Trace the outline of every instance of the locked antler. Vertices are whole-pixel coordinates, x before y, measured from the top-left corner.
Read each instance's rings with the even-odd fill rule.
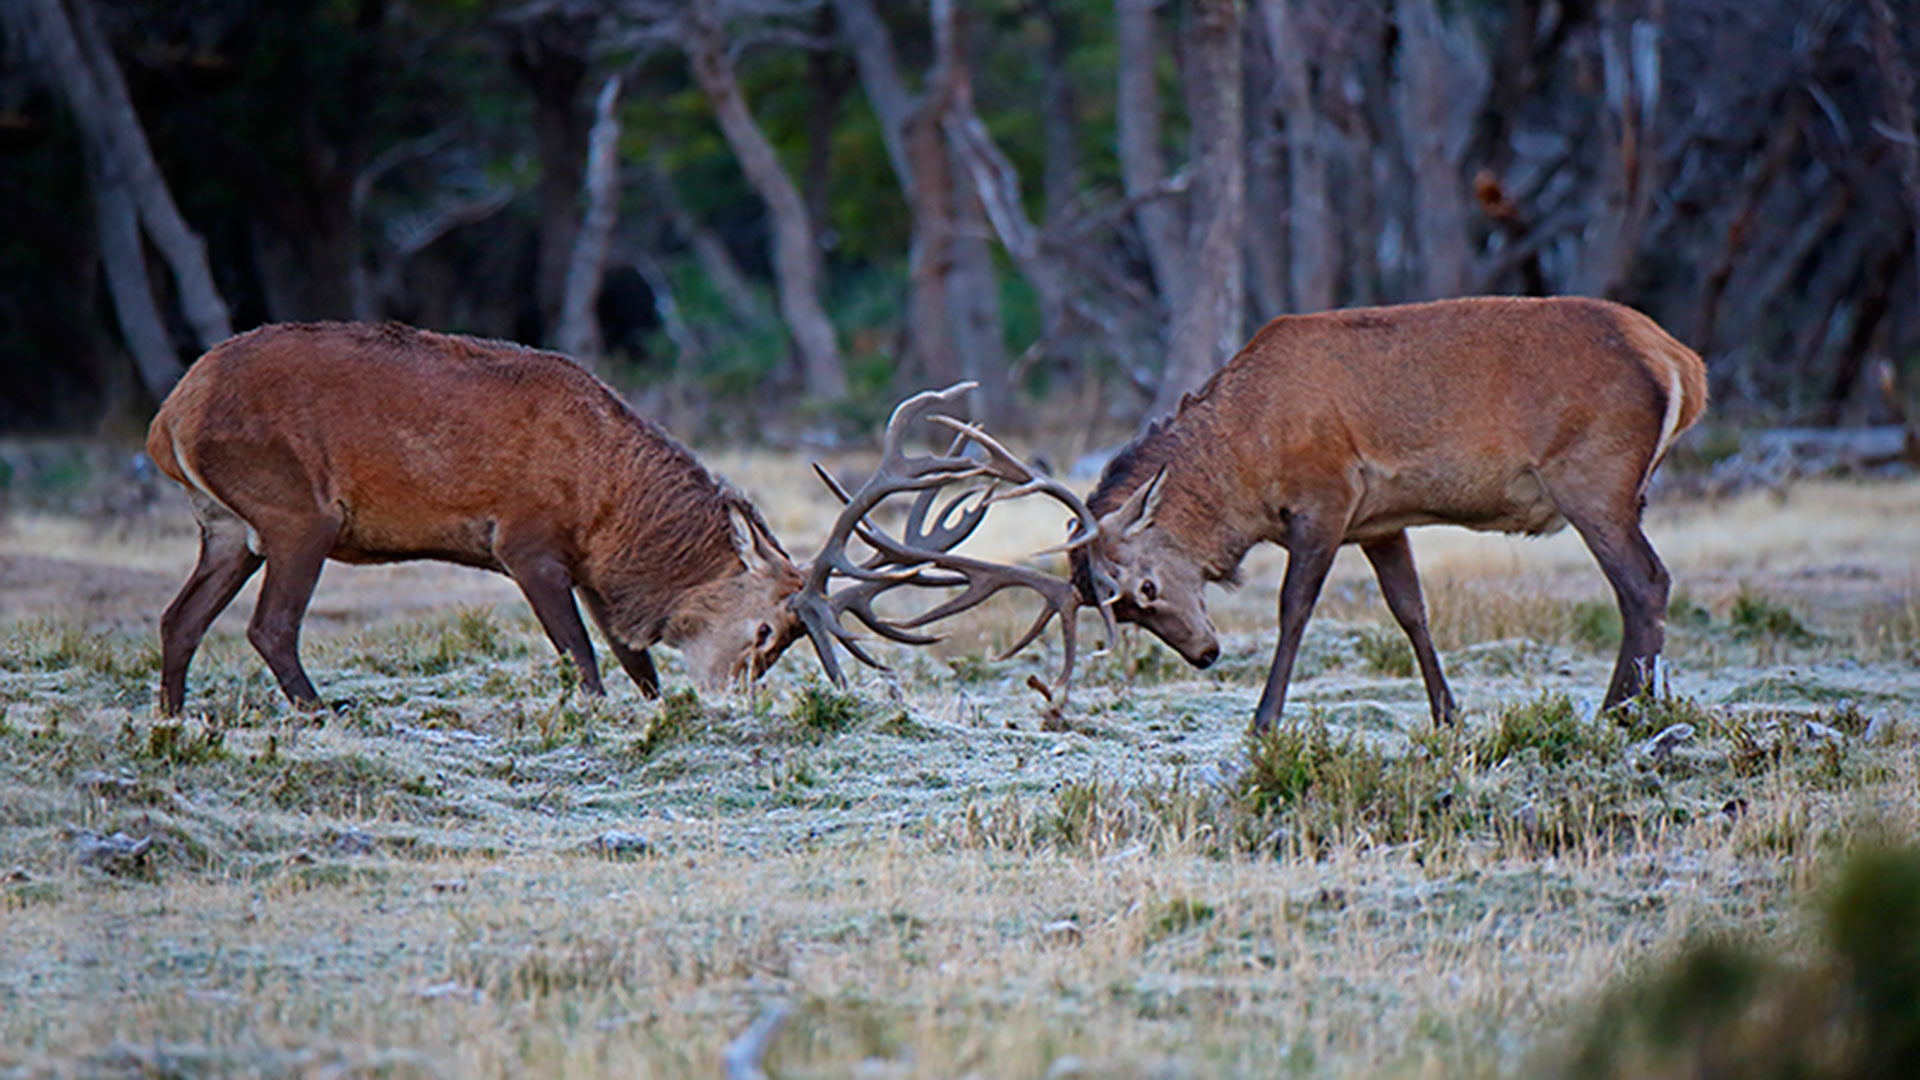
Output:
[[[885,670],[838,620],[846,612],[880,636],[907,644],[928,644],[938,639],[917,630],[970,609],[1005,589],[1023,587],[1039,595],[1045,605],[1025,634],[999,658],[1010,658],[1038,638],[1057,615],[1062,622],[1063,668],[1054,687],[1033,682],[1051,701],[1063,706],[1076,654],[1076,615],[1083,601],[1072,583],[1036,570],[957,554],[952,550],[973,534],[994,503],[1032,495],[1049,497],[1071,509],[1077,521],[1068,542],[1047,551],[1071,550],[1091,542],[1099,535],[1098,520],[1078,497],[1057,481],[1041,475],[978,427],[929,410],[954,400],[976,384],[964,382],[942,391],[921,393],[901,403],[888,423],[881,462],[867,481],[851,494],[817,461],[814,470],[845,505],[793,604],[829,675],[838,685],[844,682],[831,644],[837,640],[864,664]],[[895,621],[878,615],[872,606],[881,595],[905,586],[963,589],[960,595],[910,618]],[[955,431],[955,439],[944,456],[908,456],[902,447],[908,429],[922,417]],[[871,520],[871,511],[888,497],[907,492],[916,493],[899,536],[891,535]],[[846,542],[857,534],[875,552],[857,565],[845,553]],[[1099,607],[1110,643],[1117,636],[1107,590]],[[969,486],[940,504],[945,487],[975,480],[986,482]],[[855,582],[830,595],[826,588],[835,574]],[[967,443],[980,447],[985,458],[963,456]]]

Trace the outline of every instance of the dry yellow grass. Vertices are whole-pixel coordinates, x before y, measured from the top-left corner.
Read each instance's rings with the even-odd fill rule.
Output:
[[[1800,488],[1787,497],[1656,509],[1650,531],[1698,613],[1675,618],[1673,715],[1696,720],[1696,739],[1653,765],[1633,734],[1597,729],[1560,764],[1554,743],[1483,761],[1488,732],[1559,694],[1596,701],[1612,657],[1590,615],[1606,586],[1573,537],[1521,542],[1432,529],[1417,542],[1445,661],[1469,714],[1465,736],[1429,741],[1418,679],[1384,672],[1366,636],[1387,622],[1361,561],[1344,559],[1309,638],[1289,718],[1320,723],[1381,769],[1442,752],[1439,772],[1396,774],[1350,816],[1328,810],[1354,793],[1327,778],[1273,817],[1248,811],[1241,732],[1266,666],[1280,558],[1259,555],[1242,590],[1214,598],[1230,649],[1218,669],[1196,674],[1138,638],[1083,664],[1067,731],[1048,732],[1023,678],[1051,663],[1046,653],[996,664],[982,650],[1025,627],[1018,600],[971,619],[937,650],[891,652],[895,676],[860,675],[850,698],[822,692],[812,658],[796,650],[755,693],[699,702],[669,656],[664,706],[619,685],[604,706],[566,696],[561,668],[506,581],[446,567],[330,568],[321,585],[305,651],[323,695],[355,704],[321,720],[289,714],[240,635],[250,596],[222,621],[194,669],[189,720],[172,732],[152,714],[153,620],[192,560],[192,536],[177,513],[112,534],[63,518],[15,517],[0,540],[0,1074],[715,1076],[724,1046],[777,1002],[794,1010],[765,1062],[773,1076],[1181,1076],[1534,1074],[1550,1067],[1558,1040],[1608,981],[1707,926],[1792,944],[1807,892],[1869,823],[1909,835],[1918,829],[1920,484]],[[801,462],[716,455],[801,557],[828,521]],[[979,549],[1007,557],[1057,541],[1060,515],[1025,507],[997,518]],[[140,856],[111,854],[112,834],[153,844]]]

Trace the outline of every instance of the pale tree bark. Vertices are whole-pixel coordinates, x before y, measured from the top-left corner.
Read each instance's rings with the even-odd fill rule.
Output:
[[[619,120],[616,111],[621,84],[619,74],[608,77],[597,98],[584,179],[585,210],[569,264],[558,336],[559,349],[591,369],[597,365],[603,349],[596,311],[611,233],[617,217]]]
[[[1129,199],[1141,200],[1133,212],[1164,309],[1171,315],[1185,307],[1186,280],[1184,251],[1179,235],[1179,215],[1166,200],[1146,197],[1163,183],[1166,171],[1160,141],[1160,101],[1157,77],[1158,53],[1155,25],[1157,0],[1115,0],[1115,12],[1118,53],[1116,119],[1123,187]]]
[[[1245,183],[1242,143],[1242,37],[1236,0],[1196,0],[1188,6],[1185,39],[1187,99],[1192,132],[1194,179],[1186,262],[1189,285],[1184,305],[1175,311],[1167,361],[1149,415],[1174,411],[1184,394],[1199,387],[1241,345],[1244,310],[1243,232]]]
[[[95,153],[88,154],[102,264],[122,335],[145,388],[156,401],[163,400],[184,371],[154,297],[147,269],[147,259],[134,201],[121,178]]]
[[[95,178],[108,177],[115,191],[103,196],[101,215],[112,218],[111,228],[103,228],[103,245],[113,232],[115,251],[102,254],[124,260],[137,253],[144,260],[143,245],[125,243],[123,199],[132,204],[140,224],[173,273],[183,314],[201,347],[208,347],[232,335],[227,308],[212,280],[203,243],[181,216],[155,160],[116,63],[93,15],[89,0],[72,0],[73,19],[59,0],[11,0],[0,8],[15,30],[36,46],[49,78],[59,86],[91,151],[98,159]],[[121,265],[122,283],[134,281],[132,267]],[[135,325],[147,323],[145,315],[133,314]],[[170,382],[164,387],[148,386],[162,397]],[[138,280],[146,281],[145,267],[139,266]],[[135,336],[148,337],[151,330],[134,330]],[[153,306],[150,286],[146,307]]]
[[[819,298],[821,267],[813,229],[800,193],[752,115],[742,93],[720,27],[713,19],[712,0],[697,0],[685,17],[683,43],[696,80],[713,108],[724,135],[747,178],[766,205],[772,219],[776,276],[782,314],[798,348],[810,392],[827,401],[844,400],[848,389],[834,330]]]
[[[1403,0],[1397,9],[1400,43],[1399,118],[1413,171],[1413,232],[1420,262],[1422,290],[1426,298],[1452,297],[1469,291],[1471,278],[1471,206],[1460,171],[1461,155],[1481,93],[1468,80],[1484,77],[1484,66],[1472,61],[1466,36],[1446,26],[1433,0]]]
[[[1312,95],[1308,69],[1309,57],[1325,54],[1304,38],[1297,0],[1259,0],[1273,59],[1278,101],[1285,118],[1289,203],[1287,220],[1289,293],[1293,311],[1312,312],[1332,308],[1334,300],[1334,254],[1337,228],[1329,202],[1325,141]]]
[[[1659,155],[1654,133],[1661,87],[1659,26],[1639,19],[1626,26],[1616,3],[1604,4],[1600,33],[1605,104],[1601,113],[1605,144],[1601,178],[1602,187],[1600,211],[1588,222],[1575,289],[1586,295],[1617,296],[1627,281],[1658,183]]]
[[[901,177],[914,223],[909,256],[908,369],[935,387],[949,385],[962,377],[960,353],[950,314],[949,280],[954,264],[955,201],[961,194],[948,147],[943,121],[952,104],[959,73],[951,19],[933,19],[933,61],[926,78],[926,90],[904,121],[903,145],[908,172]]]
[[[937,384],[969,377],[979,382],[980,418],[991,424],[1005,424],[1014,408],[985,214],[971,172],[956,165],[955,157],[964,152],[948,131],[967,74],[953,5],[945,0],[932,4],[933,56],[922,96],[912,96],[899,75],[892,42],[869,0],[834,0],[839,29],[854,56],[863,90],[878,120],[901,190],[914,216],[913,246],[910,254],[909,367]]]

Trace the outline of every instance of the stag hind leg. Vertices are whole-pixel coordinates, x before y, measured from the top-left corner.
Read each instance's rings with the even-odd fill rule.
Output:
[[[1622,643],[1601,710],[1609,710],[1640,694],[1652,676],[1653,667],[1664,646],[1666,617],[1671,577],[1641,529],[1642,498],[1637,475],[1614,486],[1610,494],[1600,498],[1580,498],[1565,493],[1570,489],[1549,486],[1561,511],[1585,542],[1614,590],[1622,619]]]
[[[230,603],[264,561],[248,546],[248,529],[245,522],[210,497],[195,491],[190,497],[202,536],[196,567],[161,617],[162,669],[160,708],[165,715],[177,715],[184,707],[187,670],[209,626]]]
[[[1389,609],[1409,639],[1429,698],[1431,715],[1436,725],[1453,723],[1458,709],[1439,663],[1431,640],[1423,597],[1407,535],[1403,530],[1388,537],[1360,545],[1372,565]]]
[[[299,639],[303,619],[324,564],[340,535],[345,519],[336,507],[271,523],[257,523],[266,565],[265,576],[248,631],[249,640],[267,663],[287,698],[296,708],[313,709],[322,704],[298,657]]]

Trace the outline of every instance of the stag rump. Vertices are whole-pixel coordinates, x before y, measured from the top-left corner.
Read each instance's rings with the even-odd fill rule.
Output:
[[[147,450],[160,469],[185,487],[202,533],[198,564],[162,617],[161,709],[172,714],[183,708],[188,665],[210,624],[263,564],[266,576],[247,633],[293,704],[312,707],[319,699],[297,655],[301,622],[326,559],[360,564],[432,558],[505,573],[518,584],[546,634],[573,662],[588,693],[604,693],[593,650],[574,601],[577,592],[632,680],[650,697],[659,689],[649,647],[660,640],[680,648],[696,681],[709,688],[760,675],[804,632],[837,683],[836,639],[871,663],[837,621],[844,610],[895,641],[926,641],[914,628],[964,609],[1010,584],[1034,589],[1048,604],[1028,641],[1062,613],[1069,676],[1076,593],[1033,571],[976,562],[952,553],[996,498],[1038,492],[1060,500],[1084,523],[1080,544],[1093,539],[1092,515],[1065,490],[1037,482],[1025,466],[984,434],[935,415],[962,434],[944,457],[908,457],[900,448],[907,426],[966,391],[969,383],[905,401],[890,422],[883,470],[851,498],[821,558],[803,566],[791,560],[752,504],[705,469],[690,451],[627,407],[610,389],[563,356],[502,343],[385,325],[322,323],[267,326],[220,343],[196,362],[163,404],[150,429]],[[903,586],[967,586],[967,593],[919,618],[895,624],[872,612],[875,595]],[[900,491],[918,492],[908,537],[896,540],[863,518],[878,502]],[[961,492],[925,526],[940,488],[976,479],[1014,484],[1013,491]],[[877,553],[857,564],[843,550],[856,530]],[[968,440],[987,450],[984,461],[958,454]],[[856,585],[829,596],[834,577],[855,577]]]
[[[1610,708],[1638,693],[1663,645],[1669,576],[1640,528],[1647,482],[1676,437],[1697,420],[1707,401],[1701,358],[1643,315],[1617,304],[1587,299],[1477,298],[1279,318],[1268,324],[1176,414],[1153,425],[1110,463],[1088,504],[1099,517],[1100,536],[1072,555],[1077,583],[1089,602],[1103,577],[1116,587],[1115,615],[1146,627],[1199,668],[1218,658],[1218,642],[1202,598],[1205,582],[1232,582],[1248,549],[1265,540],[1290,551],[1279,600],[1279,641],[1252,727],[1265,730],[1280,714],[1301,634],[1339,546],[1358,543],[1376,572],[1387,606],[1410,640],[1437,724],[1457,711],[1432,645],[1406,528],[1434,523],[1538,536],[1572,523],[1617,594],[1624,636],[1603,706]]]

